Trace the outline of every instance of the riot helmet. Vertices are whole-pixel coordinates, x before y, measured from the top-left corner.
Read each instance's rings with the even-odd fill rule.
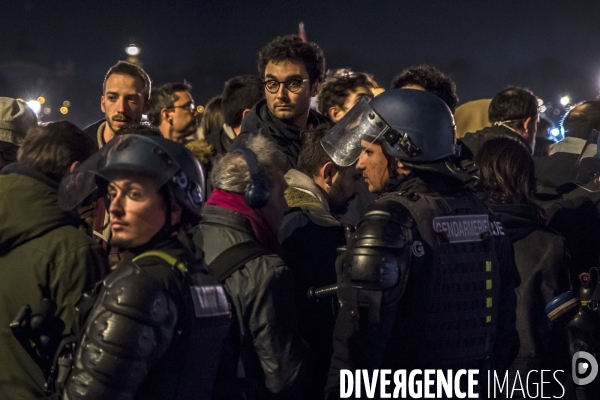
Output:
[[[341,166],[350,166],[356,162],[361,152],[361,141],[365,140],[370,143],[377,141],[381,144],[385,153],[399,160],[404,164],[418,169],[425,164],[442,160],[457,153],[454,141],[455,129],[453,116],[447,105],[435,95],[421,90],[403,89],[393,89],[385,92],[368,102],[363,98],[343,117],[321,141],[322,146],[335,163]]]
[[[106,194],[107,186],[116,173],[122,173],[123,171],[140,173],[156,180],[160,188],[166,185],[173,196],[189,217],[195,220],[199,220],[201,213],[204,197],[204,174],[200,165],[189,150],[180,144],[160,136],[149,136],[133,134],[118,135],[109,142],[62,180],[59,190],[59,205],[66,210],[73,210],[84,203],[91,202]]]

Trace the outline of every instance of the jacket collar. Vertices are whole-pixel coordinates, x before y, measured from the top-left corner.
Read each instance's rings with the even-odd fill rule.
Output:
[[[17,162],[7,165],[2,171],[2,174],[5,175],[12,173],[23,175],[37,180],[49,186],[53,189],[57,191],[59,187],[59,183],[50,178],[36,170],[28,166],[23,165]]]

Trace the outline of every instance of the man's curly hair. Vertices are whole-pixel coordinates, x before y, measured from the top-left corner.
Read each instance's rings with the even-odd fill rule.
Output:
[[[264,78],[267,64],[272,61],[276,63],[286,61],[293,61],[303,63],[309,76],[310,84],[323,81],[325,68],[325,58],[323,52],[315,42],[303,42],[299,36],[295,35],[277,36],[258,53],[258,70],[261,78]]]
[[[453,114],[459,101],[456,91],[456,85],[453,80],[435,67],[430,65],[420,65],[407,68],[400,72],[391,82],[391,89],[403,88],[408,85],[417,85],[421,87],[426,91],[434,94],[443,100],[448,106]]]
[[[349,69],[329,70],[318,96],[318,110],[322,115],[327,115],[329,108],[336,106],[343,108],[345,102],[351,91],[359,87],[365,87],[371,89],[375,88],[377,85],[373,79],[372,75],[360,72],[355,72]]]

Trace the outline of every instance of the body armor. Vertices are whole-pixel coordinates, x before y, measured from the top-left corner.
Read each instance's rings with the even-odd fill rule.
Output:
[[[383,195],[369,210],[359,225],[338,265],[341,284],[337,292],[351,316],[355,315],[360,341],[363,347],[359,352],[365,367],[401,369],[428,368],[479,368],[489,358],[493,347],[499,301],[500,277],[494,237],[504,235],[501,225],[490,217],[489,210],[474,196],[463,192],[442,196],[401,192]]]
[[[162,251],[150,251],[138,256],[131,262],[122,262],[104,282],[95,305],[87,319],[82,338],[74,360],[74,368],[65,391],[65,399],[113,399],[120,398],[169,399],[212,399],[223,349],[229,345],[231,321],[230,305],[223,288],[198,262],[186,264]]]

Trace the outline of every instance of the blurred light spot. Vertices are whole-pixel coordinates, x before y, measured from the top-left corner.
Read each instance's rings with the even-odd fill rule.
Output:
[[[543,100],[538,98],[537,101],[538,102],[538,106],[542,106],[544,103],[544,101]]]
[[[560,110],[558,109],[554,109],[553,114],[557,116],[560,114]]]
[[[71,105],[70,101],[66,100],[62,102],[63,106],[68,107],[72,106]]]
[[[564,106],[568,105],[570,102],[570,98],[568,96],[564,96],[560,99],[560,103]]]
[[[68,109],[68,108],[63,106],[63,107],[60,108],[61,115],[62,114],[67,114],[69,110]]]
[[[542,114],[543,113],[547,110],[547,107],[544,105],[540,105],[542,106],[539,106],[539,110]]]
[[[36,100],[31,100],[27,102],[27,105],[34,111],[36,115],[40,113],[41,111],[41,104]]]
[[[560,132],[559,128],[553,128],[551,131],[552,136],[556,137],[557,136],[561,133]]]
[[[49,107],[45,107],[43,111],[45,113],[43,114],[49,115],[51,112],[51,108]]]
[[[197,111],[198,113],[202,113],[206,110],[205,109],[203,105],[198,105],[197,107]]]
[[[46,100],[44,97],[41,96],[37,98],[37,100],[39,103],[40,104],[44,104]]]
[[[135,56],[139,55],[140,51],[140,48],[134,44],[130,44],[125,50],[128,55],[131,56]]]

